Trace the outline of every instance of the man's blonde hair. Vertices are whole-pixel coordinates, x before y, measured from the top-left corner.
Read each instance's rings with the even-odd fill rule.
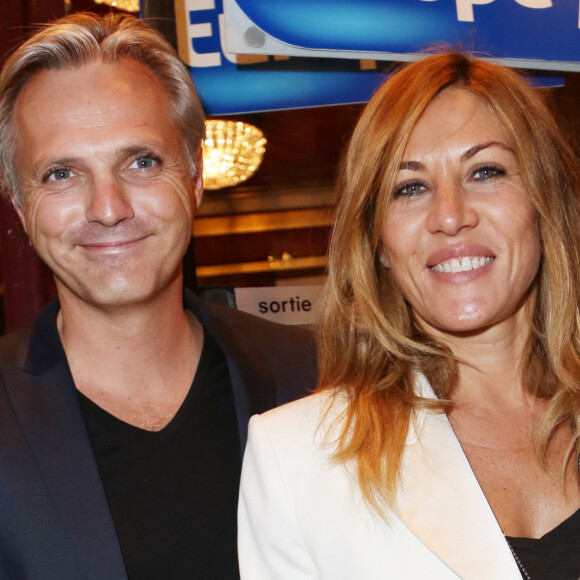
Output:
[[[92,62],[113,63],[122,59],[132,59],[147,67],[159,82],[169,99],[175,125],[180,132],[192,175],[196,173],[196,161],[200,145],[205,133],[204,114],[189,72],[172,48],[160,34],[140,19],[126,15],[110,14],[103,17],[89,13],[77,13],[49,23],[22,45],[8,58],[0,75],[0,185],[6,188],[17,207],[22,205],[21,191],[15,160],[15,139],[13,123],[14,106],[22,88],[39,70],[61,70],[79,67]]]

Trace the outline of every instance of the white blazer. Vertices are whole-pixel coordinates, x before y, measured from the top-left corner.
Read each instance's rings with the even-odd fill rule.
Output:
[[[242,472],[239,512],[239,555],[242,580],[448,580],[462,578],[468,580],[521,580],[521,576],[500,528],[445,415],[421,411],[411,427],[403,457],[402,482],[397,508],[386,515],[387,522],[375,514],[364,501],[357,484],[353,464],[339,464],[332,461],[332,422],[344,409],[344,400],[337,398],[326,415],[331,398],[327,393],[316,394],[252,418]],[[426,379],[418,375],[416,389],[424,396],[435,396]]]

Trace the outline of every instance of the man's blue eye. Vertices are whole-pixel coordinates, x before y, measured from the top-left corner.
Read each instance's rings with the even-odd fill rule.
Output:
[[[137,158],[130,167],[140,169],[149,169],[155,166],[157,160],[150,156],[145,156]]]
[[[57,169],[48,174],[45,181],[60,181],[68,179],[72,177],[73,175],[72,171],[68,169]]]

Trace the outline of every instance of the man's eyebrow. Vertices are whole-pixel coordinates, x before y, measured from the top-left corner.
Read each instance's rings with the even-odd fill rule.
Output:
[[[34,166],[36,173],[43,174],[52,168],[67,167],[74,165],[76,161],[76,157],[63,157],[61,158],[47,158],[39,160]]]
[[[119,157],[129,157],[140,154],[144,153],[149,152],[157,147],[157,144],[154,142],[148,142],[128,146],[120,148],[116,153]]]

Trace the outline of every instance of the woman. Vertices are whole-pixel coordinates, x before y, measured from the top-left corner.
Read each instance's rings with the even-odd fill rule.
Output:
[[[329,277],[320,331],[320,383],[316,394],[253,419],[244,464],[240,502],[240,562],[243,580],[316,578],[325,580],[420,579],[577,579],[580,575],[580,494],[577,446],[580,410],[579,205],[580,173],[577,160],[539,96],[515,72],[454,53],[432,56],[404,68],[383,85],[364,110],[346,153],[339,181],[340,198],[330,254]]]

